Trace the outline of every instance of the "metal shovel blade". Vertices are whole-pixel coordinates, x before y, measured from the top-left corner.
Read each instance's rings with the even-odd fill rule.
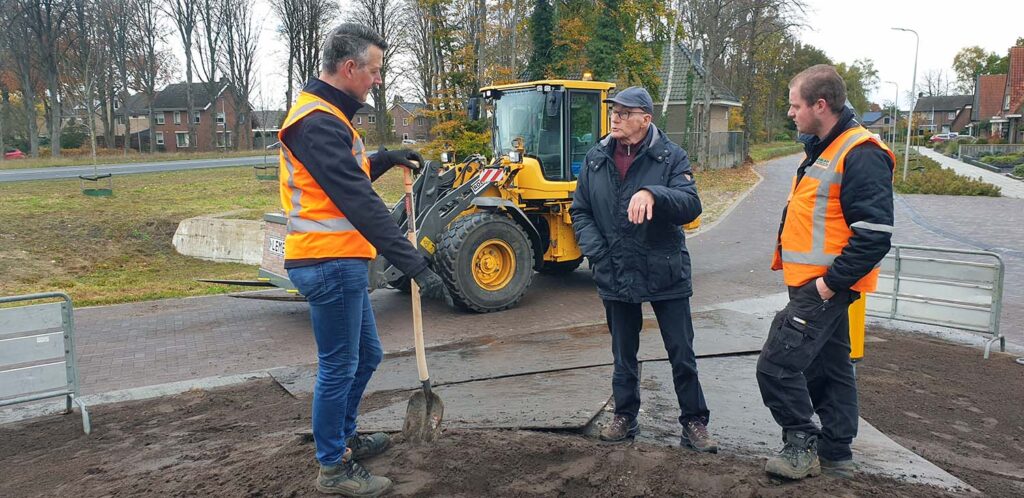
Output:
[[[444,408],[443,402],[438,395],[426,389],[420,389],[413,394],[409,401],[403,428],[403,433],[407,441],[414,443],[433,442],[439,438],[441,430],[441,423],[443,418]]]

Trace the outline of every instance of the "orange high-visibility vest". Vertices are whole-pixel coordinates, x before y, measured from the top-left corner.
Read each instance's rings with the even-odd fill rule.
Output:
[[[345,215],[332,201],[302,163],[293,154],[285,144],[283,138],[287,130],[312,112],[325,112],[338,118],[350,129],[353,141],[352,153],[366,175],[370,178],[370,164],[363,141],[348,119],[338,108],[317,96],[306,92],[300,92],[297,100],[290,110],[277,136],[281,142],[279,176],[281,202],[287,221],[287,233],[285,241],[285,259],[343,258],[358,258],[373,259],[377,253],[376,249],[358,232]]]
[[[830,144],[816,161],[805,169],[805,173],[798,183],[794,175],[783,227],[776,245],[772,269],[783,271],[786,286],[801,286],[816,278],[824,276],[836,257],[840,255],[853,233],[851,228],[862,228],[892,232],[892,227],[869,223],[863,221],[848,225],[845,220],[840,201],[840,189],[844,172],[846,155],[854,147],[870,140],[887,153],[895,165],[895,155],[870,132],[861,126],[856,126],[843,132]],[[879,271],[879,264],[850,288],[854,291],[871,292],[876,288]]]

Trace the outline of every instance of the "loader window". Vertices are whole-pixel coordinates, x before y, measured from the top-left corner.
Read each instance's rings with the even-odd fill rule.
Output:
[[[600,96],[598,92],[574,91],[570,93],[569,135],[570,139],[570,180],[574,180],[578,175],[587,153],[600,137]]]
[[[563,124],[561,112],[554,116],[548,116],[545,110],[546,95],[531,89],[504,93],[495,103],[494,124],[494,143],[497,154],[507,154],[512,148],[512,141],[519,136],[523,139],[526,157],[535,158],[540,164],[543,175],[547,180],[560,181],[567,180],[563,162]]]

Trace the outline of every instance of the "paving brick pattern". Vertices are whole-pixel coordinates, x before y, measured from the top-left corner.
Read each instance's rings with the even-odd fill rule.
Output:
[[[316,360],[306,304],[260,301],[217,296],[201,298],[178,299],[81,309],[76,312],[79,360],[83,389],[85,394],[225,374],[236,374],[285,365],[309,364]],[[779,218],[797,158],[793,155],[757,167],[765,180],[718,226],[689,240],[694,272],[694,307],[777,293],[782,290],[781,275],[768,269]],[[1024,233],[1019,228],[1024,217],[1023,200],[924,196],[903,196],[897,203],[897,242],[952,247],[984,246],[1003,250],[1008,265],[1004,328],[1011,340],[1024,344],[1024,296],[1016,283],[1024,276]],[[533,286],[516,309],[485,315],[455,312],[434,301],[423,304],[426,343],[441,344],[482,335],[509,336],[580,324],[603,321],[604,311],[585,267],[565,277],[535,276]],[[371,295],[385,349],[392,352],[413,347],[408,295],[383,289]],[[922,226],[912,221],[910,208],[916,211]]]

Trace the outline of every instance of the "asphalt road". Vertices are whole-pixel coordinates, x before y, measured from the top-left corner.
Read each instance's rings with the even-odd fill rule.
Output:
[[[92,175],[95,171],[101,174],[110,173],[114,175],[147,173],[196,169],[200,169],[243,166],[255,165],[264,163],[264,156],[253,156],[218,159],[203,159],[122,164],[109,164],[94,166],[79,166],[0,170],[0,182],[11,182],[37,180],[47,180],[77,178],[81,175]],[[272,163],[277,161],[276,153],[268,157],[268,161]]]

